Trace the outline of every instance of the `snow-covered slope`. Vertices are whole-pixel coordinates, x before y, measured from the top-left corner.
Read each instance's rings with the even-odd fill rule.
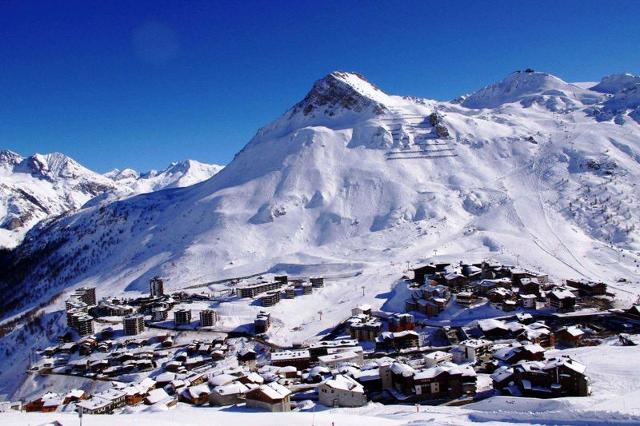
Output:
[[[171,164],[168,168],[160,172],[152,171],[141,175],[131,169],[117,170],[101,175],[84,167],[74,160],[60,153],[42,155],[38,154],[25,158],[11,151],[0,149],[0,247],[12,248],[20,243],[28,231],[38,222],[78,209],[91,200],[101,201],[125,198],[129,196],[170,188],[188,186],[208,179],[220,170],[222,166],[205,164],[192,160],[187,160]]]
[[[582,276],[610,281],[621,277],[636,279],[639,242],[640,125],[631,117],[613,121],[594,117],[593,108],[605,108],[612,96],[567,83],[544,73],[520,72],[454,103],[388,95],[355,73],[335,72],[316,82],[304,99],[258,133],[219,174],[199,184],[93,205],[32,231],[10,261],[17,272],[4,279],[4,285],[19,290],[3,303],[9,313],[52,296],[64,288],[81,284],[98,285],[100,294],[146,289],[146,280],[157,273],[166,278],[168,287],[173,288],[295,264],[360,265],[376,269],[391,261],[413,261],[437,254],[456,256],[473,251],[474,258],[497,255],[563,276]],[[613,270],[605,262],[621,254],[626,259]]]

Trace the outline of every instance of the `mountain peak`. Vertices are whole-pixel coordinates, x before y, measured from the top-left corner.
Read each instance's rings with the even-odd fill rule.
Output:
[[[627,89],[631,89],[636,86],[640,85],[640,77],[629,73],[625,73],[621,74],[614,74],[603,77],[599,83],[591,88],[592,90],[604,93],[615,94]]]
[[[352,72],[334,71],[314,83],[312,88],[302,101],[294,106],[291,116],[301,112],[304,116],[315,115],[325,115],[331,117],[338,114],[342,111],[365,112],[369,111],[375,114],[379,114],[386,110],[385,104],[388,100],[388,95],[383,92],[360,74]]]
[[[22,157],[18,154],[12,151],[3,149],[0,152],[0,166],[12,168],[16,165],[21,161],[22,161]]]
[[[577,93],[583,93],[585,90],[566,82],[559,78],[551,74],[542,72],[537,72],[531,69],[527,69],[522,71],[516,71],[500,81],[487,86],[470,95],[463,100],[462,105],[469,108],[479,109],[486,108],[496,108],[503,104],[522,101],[528,98],[540,96],[558,96],[568,98],[575,97]]]

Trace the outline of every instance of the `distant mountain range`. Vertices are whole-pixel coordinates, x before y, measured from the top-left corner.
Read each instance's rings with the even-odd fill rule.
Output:
[[[0,247],[10,248],[19,244],[27,232],[38,222],[59,216],[78,209],[96,197],[112,200],[163,189],[191,185],[209,178],[222,169],[222,166],[205,164],[192,160],[187,160],[172,164],[163,171],[152,171],[142,175],[130,169],[116,170],[102,175],[87,169],[71,158],[61,153],[37,154],[25,158],[14,152],[7,150],[0,150]]]

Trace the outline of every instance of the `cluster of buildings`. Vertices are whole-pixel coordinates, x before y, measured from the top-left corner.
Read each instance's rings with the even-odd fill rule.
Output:
[[[279,303],[282,298],[292,299],[300,295],[308,295],[313,293],[313,289],[324,288],[324,278],[320,277],[313,277],[306,281],[299,279],[291,280],[284,274],[279,276],[275,276],[273,281],[262,281],[237,287],[236,294],[242,298],[258,298],[262,306],[269,307]]]
[[[238,404],[273,412],[287,412],[309,398],[329,407],[359,407],[371,401],[386,403],[464,403],[495,394],[544,398],[589,395],[591,390],[586,366],[568,356],[549,356],[548,349],[592,344],[595,336],[608,336],[614,326],[625,332],[627,322],[640,323],[640,307],[634,306],[626,311],[567,315],[587,299],[606,296],[606,284],[567,280],[566,285],[555,285],[544,275],[489,262],[477,264],[431,264],[415,269],[405,312],[381,312],[363,304],[352,309],[350,318],[336,327],[330,339],[284,348],[271,344],[265,336],[272,322],[271,313],[260,310],[253,323],[253,332],[232,338],[211,329],[204,331],[208,337],[178,343],[175,336],[145,331],[145,316],[153,316],[161,308],[173,309],[175,327],[187,327],[193,322],[191,309],[172,306],[190,295],[165,295],[162,280],[156,277],[150,281],[150,297],[131,301],[105,300],[96,304],[94,289],[78,289],[68,301],[67,314],[93,311],[121,316],[124,337],[114,337],[114,331],[107,329],[42,350],[43,361],[37,367],[41,372],[71,374],[112,381],[112,386],[90,395],[76,389],[62,396],[48,393],[26,405],[33,411],[55,410],[71,403],[88,413],[110,413],[132,405],[142,410],[171,407],[178,403],[224,406]],[[324,279],[292,280],[279,275],[271,282],[262,282],[235,288],[236,297],[258,298],[265,307],[324,286]],[[437,316],[454,302],[464,308],[476,304],[483,299],[507,312],[498,318],[472,320],[461,326],[441,327],[425,324],[424,316]],[[199,310],[200,328],[213,328],[221,319],[214,309]],[[622,344],[636,344],[636,339],[620,334]],[[479,373],[492,380],[480,386]]]
[[[242,298],[258,298],[263,307],[267,307],[272,306],[280,302],[281,299],[292,299],[300,295],[312,294],[314,289],[320,288],[324,287],[324,278],[320,277],[309,278],[308,282],[301,280],[289,280],[289,277],[285,275],[276,275],[272,281],[263,281],[238,287],[235,293]]]
[[[583,281],[567,280],[565,284],[560,285],[550,282],[547,275],[533,272],[510,266],[489,262],[483,262],[475,264],[461,264],[438,263],[425,265],[414,269],[414,278],[409,287],[411,296],[406,302],[406,310],[419,312],[428,316],[437,316],[446,308],[452,299],[461,307],[466,308],[483,301],[487,301],[506,312],[514,311],[518,308],[532,310],[549,308],[559,312],[567,312],[574,311],[578,302],[591,297],[608,295],[606,283]]]
[[[75,290],[65,302],[66,316],[68,326],[76,330],[80,336],[86,336],[94,333],[94,319],[89,313],[89,308],[96,305],[96,289],[93,287],[83,287]]]
[[[173,320],[176,327],[192,326],[192,313],[190,309],[184,308],[173,309],[178,303],[196,300],[208,300],[206,295],[179,293],[169,295],[165,294],[163,279],[154,276],[149,283],[149,296],[132,299],[104,298],[97,302],[95,288],[83,287],[75,290],[66,301],[66,311],[67,325],[81,337],[95,334],[95,319],[103,319],[108,322],[121,318],[123,334],[129,336],[134,336],[142,333],[146,330],[145,318],[152,322],[168,321],[169,313],[173,310]],[[218,312],[212,309],[204,309],[199,312],[199,328],[215,327],[221,321]]]

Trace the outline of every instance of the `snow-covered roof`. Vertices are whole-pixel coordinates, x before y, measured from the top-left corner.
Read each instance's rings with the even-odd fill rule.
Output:
[[[459,346],[461,346],[475,349],[491,345],[491,342],[487,340],[481,339],[469,339],[461,342],[460,342]]]
[[[426,354],[424,357],[428,359],[435,360],[439,360],[449,358],[453,356],[449,353],[442,351],[436,351]]]
[[[156,376],[156,381],[159,382],[170,382],[176,378],[176,374],[172,372],[165,372]]]
[[[402,376],[408,377],[414,374],[415,374],[415,369],[408,365],[403,363],[398,362],[394,362],[391,367],[391,371],[395,374],[404,375]]]
[[[586,366],[571,358],[566,356],[559,357],[548,359],[546,365],[543,367],[545,370],[550,369],[559,368],[557,367],[565,366],[583,375],[586,370]]]
[[[251,391],[247,394],[247,398],[250,399],[253,392],[260,392],[268,398],[272,400],[280,400],[286,397],[291,394],[290,390],[276,382],[273,382],[268,384],[259,386],[259,387]]]
[[[106,406],[112,404],[111,400],[106,399],[99,396],[93,396],[92,398],[85,400],[79,401],[76,406],[89,410],[94,410],[98,408]]]
[[[354,351],[345,351],[341,352],[319,356],[318,359],[321,363],[327,363],[345,361],[351,360],[360,356]]]
[[[160,389],[154,389],[150,391],[146,398],[148,402],[148,403],[153,404],[164,401],[165,400],[169,398],[169,396],[164,389],[158,388]]]
[[[362,385],[350,377],[339,374],[333,379],[331,379],[324,382],[324,385],[333,389],[340,390],[362,393],[364,393],[364,389]]]
[[[560,300],[565,299],[575,298],[575,296],[572,292],[565,288],[560,288],[558,287],[553,289],[550,293],[552,295],[556,298]]]
[[[227,384],[237,380],[237,377],[227,374],[220,374],[220,375],[209,377],[208,381],[210,385],[215,386],[219,386]]]
[[[578,337],[583,335],[585,334],[584,331],[579,328],[575,326],[570,326],[565,328],[564,327],[564,331],[570,335],[574,337]]]
[[[499,320],[491,318],[489,319],[479,320],[478,323],[479,328],[483,331],[487,331],[495,329],[508,330],[508,328],[504,321]]]
[[[250,389],[246,385],[239,382],[235,382],[220,386],[216,386],[212,391],[220,395],[243,394],[247,392]]]
[[[198,385],[192,386],[188,388],[189,395],[193,398],[197,398],[198,397],[202,394],[207,394],[207,396],[210,392],[210,389],[208,385],[209,384],[203,383]]]
[[[85,395],[85,391],[80,389],[71,389],[66,395],[66,397],[75,398],[80,398],[84,396]]]

